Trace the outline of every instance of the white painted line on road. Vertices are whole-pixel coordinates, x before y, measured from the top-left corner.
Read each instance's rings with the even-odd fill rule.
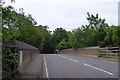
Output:
[[[46,61],[44,54],[43,55],[45,65],[46,77],[47,78],[49,78],[48,73],[48,71]]]
[[[64,57],[66,56],[56,55],[67,59],[68,59],[75,62],[80,62],[78,61],[70,58]]]
[[[69,58],[68,58],[64,56],[58,55],[57,53],[57,56],[59,56],[63,58],[65,58],[75,62],[79,62],[79,61]]]
[[[63,56],[62,56],[64,58],[68,58]]]
[[[63,57],[64,58],[68,58],[64,56],[62,56],[57,54],[57,56]]]
[[[74,59],[68,58],[69,60],[73,60]]]
[[[114,75],[114,74],[105,70],[92,66],[88,64],[84,63],[84,65],[95,69],[102,71],[110,75]]]
[[[58,56],[61,56],[57,54],[55,54]]]
[[[74,60],[72,61],[78,62],[80,61]]]
[[[63,56],[59,56],[61,57],[66,58],[68,57]]]
[[[69,58],[68,59],[75,62],[79,62],[79,61]]]

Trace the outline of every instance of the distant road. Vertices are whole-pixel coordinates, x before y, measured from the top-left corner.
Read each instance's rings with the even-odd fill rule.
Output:
[[[45,61],[44,61],[46,65],[46,77],[49,78],[118,78],[118,64],[117,62],[113,62],[102,60],[100,60],[88,57],[77,56],[75,55],[59,54],[44,54],[44,57]]]

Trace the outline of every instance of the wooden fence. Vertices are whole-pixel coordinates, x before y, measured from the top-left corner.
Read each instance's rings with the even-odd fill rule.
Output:
[[[120,47],[106,47],[104,48],[99,48],[100,54],[101,55],[107,55],[112,56],[116,56],[120,55]]]

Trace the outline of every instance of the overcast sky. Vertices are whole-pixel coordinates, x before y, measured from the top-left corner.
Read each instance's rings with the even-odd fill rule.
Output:
[[[31,14],[36,21],[41,25],[47,25],[49,28],[49,30],[53,30],[58,27],[61,27],[66,29],[67,30],[71,30],[78,27],[81,27],[81,25],[86,25],[87,23],[86,16],[87,18],[87,12],[89,12],[93,14],[97,14],[98,13],[101,18],[105,18],[107,23],[110,25],[118,25],[118,1],[120,0],[15,0],[15,3],[12,3],[13,7],[14,7],[18,10],[20,8],[24,8],[24,12],[28,14]],[[10,0],[8,3],[7,1],[5,5],[6,5],[10,4]]]

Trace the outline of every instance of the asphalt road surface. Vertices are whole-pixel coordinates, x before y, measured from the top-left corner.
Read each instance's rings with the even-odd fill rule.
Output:
[[[46,78],[118,78],[118,64],[117,62],[113,62],[102,60],[100,60],[88,57],[78,56],[74,55],[62,54],[44,54],[44,59],[46,74]]]

